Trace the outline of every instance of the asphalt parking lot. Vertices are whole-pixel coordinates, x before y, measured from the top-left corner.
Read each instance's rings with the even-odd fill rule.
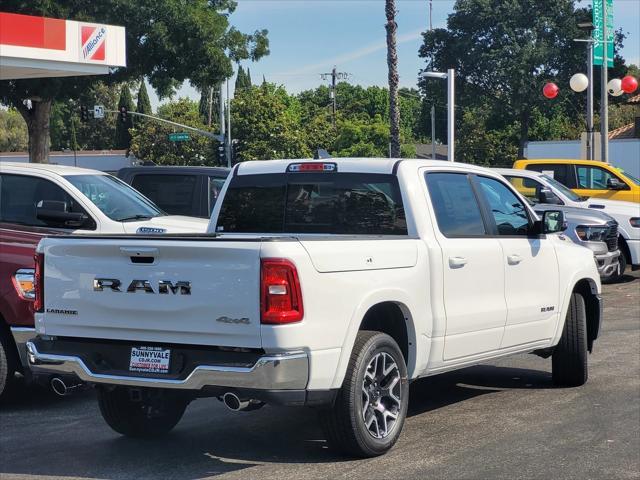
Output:
[[[537,478],[640,478],[640,272],[635,272],[618,285],[604,286],[605,310],[604,331],[590,358],[590,379],[586,386],[574,389],[555,389],[551,383],[551,362],[528,354],[421,380],[412,385],[409,417],[400,440],[392,452],[380,458],[356,461],[339,457],[327,449],[313,411],[302,409],[266,407],[255,412],[231,413],[215,399],[201,399],[191,404],[179,426],[167,437],[144,441],[127,439],[112,432],[102,421],[92,390],[59,399],[39,389],[25,389],[0,407],[0,478],[83,478],[122,479],[219,477],[224,479],[285,478],[453,478],[458,479]]]

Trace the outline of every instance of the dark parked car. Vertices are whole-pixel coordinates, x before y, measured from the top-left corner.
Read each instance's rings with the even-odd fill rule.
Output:
[[[209,218],[219,193],[229,173],[229,169],[218,167],[154,166],[143,166],[139,167],[124,168],[118,171],[117,176],[150,199],[163,210],[169,214]]]

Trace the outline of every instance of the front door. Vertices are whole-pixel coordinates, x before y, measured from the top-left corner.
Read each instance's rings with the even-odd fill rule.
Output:
[[[478,175],[475,179],[484,198],[486,207],[495,223],[494,227],[503,252],[503,265],[505,277],[505,296],[507,307],[507,318],[505,331],[500,348],[508,348],[551,338],[555,332],[559,310],[559,287],[556,252],[551,240],[544,235],[532,235],[533,220],[525,205],[503,181]]]
[[[425,174],[433,212],[436,238],[441,248],[443,267],[443,287],[446,324],[444,347],[444,361],[450,361],[499,350],[506,320],[505,286],[502,248],[497,238],[491,238],[476,195],[467,174],[442,172],[433,172]]]

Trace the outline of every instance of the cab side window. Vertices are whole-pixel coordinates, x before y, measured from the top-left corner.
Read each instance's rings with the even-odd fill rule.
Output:
[[[495,221],[497,231],[499,235],[527,235],[529,231],[530,222],[527,210],[523,202],[505,185],[500,181],[490,178],[478,176],[477,179],[481,191]]]
[[[608,183],[610,179],[621,180],[610,172],[600,167],[584,166],[578,165],[577,170],[578,188],[585,189],[605,190],[608,189]]]
[[[530,178],[514,176],[504,176],[518,192],[532,203],[534,204],[541,203],[549,203],[561,205],[563,202],[546,186],[534,179]]]
[[[61,228],[60,224],[54,225],[37,218],[36,207],[41,201],[56,201],[65,203],[67,212],[87,213],[60,187],[49,180],[36,177],[10,174],[2,174],[0,182],[0,222],[10,223],[35,227],[50,227]]]
[[[484,236],[487,232],[483,220],[480,207],[468,177],[466,174],[450,173],[426,173],[426,182],[439,229],[443,235],[450,238],[463,237],[473,237]]]

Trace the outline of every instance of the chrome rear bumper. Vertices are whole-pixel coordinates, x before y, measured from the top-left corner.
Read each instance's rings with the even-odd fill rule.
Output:
[[[273,390],[286,390],[305,389],[308,383],[309,363],[307,354],[302,352],[264,355],[252,367],[238,367],[207,365],[200,365],[193,369],[187,377],[181,380],[152,377],[146,377],[123,375],[111,375],[95,373],[90,370],[82,359],[76,356],[40,353],[34,342],[27,342],[26,347],[28,359],[30,366],[53,373],[64,374],[74,373],[80,380],[91,383],[109,384],[136,387],[163,388],[189,390],[199,390],[208,386]]]
[[[27,342],[36,336],[35,328],[23,327],[11,327],[10,329],[18,352],[20,359],[22,365],[26,368],[28,368],[28,362],[27,357],[26,346]]]

